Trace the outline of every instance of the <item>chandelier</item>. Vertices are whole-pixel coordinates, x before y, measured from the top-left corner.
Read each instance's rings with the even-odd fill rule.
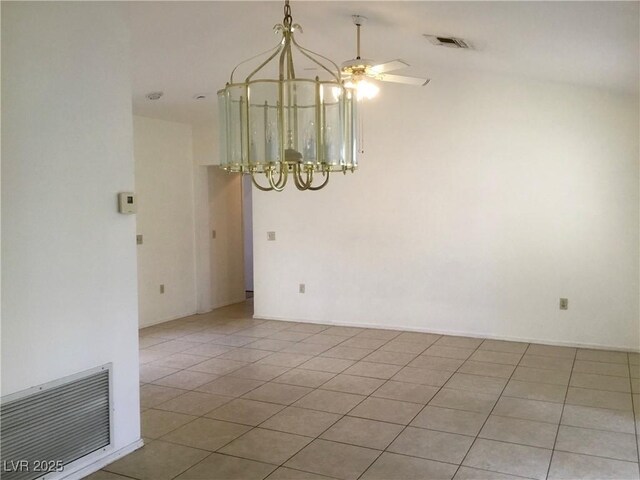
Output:
[[[327,58],[300,46],[294,38],[294,31],[302,32],[301,27],[293,22],[289,0],[285,0],[284,21],[273,28],[283,38],[275,48],[241,63],[235,67],[225,88],[218,92],[220,140],[220,167],[229,172],[237,172],[251,175],[254,186],[263,191],[283,191],[290,176],[299,190],[318,190],[327,185],[331,172],[353,172],[357,166],[356,127],[357,103],[355,90],[344,85],[337,65]],[[295,75],[294,53],[326,78],[301,78]],[[242,82],[234,82],[234,75],[238,67],[253,61],[258,64]],[[269,78],[266,73],[270,68],[277,71],[277,78]],[[257,59],[263,56],[267,59],[261,62]]]

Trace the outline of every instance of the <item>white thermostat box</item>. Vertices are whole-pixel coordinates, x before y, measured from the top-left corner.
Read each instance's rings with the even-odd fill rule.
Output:
[[[135,193],[131,192],[122,192],[118,194],[118,209],[119,213],[126,214],[132,214],[136,213],[136,209],[137,205]]]

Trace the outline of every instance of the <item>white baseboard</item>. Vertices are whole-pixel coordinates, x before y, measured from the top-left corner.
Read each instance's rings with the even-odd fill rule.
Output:
[[[482,333],[451,330],[435,330],[416,327],[409,327],[376,323],[319,321],[319,320],[279,317],[280,316],[257,315],[254,314],[253,319],[320,324],[338,326],[356,327],[391,330],[399,330],[412,332],[427,333],[488,339],[542,344],[546,345],[608,350],[640,353],[640,348],[622,347],[599,344],[593,344],[572,342],[554,341],[546,339],[541,339],[529,337],[522,337],[495,335]]]
[[[55,478],[62,480],[79,480],[101,469],[111,463],[142,447],[145,442],[141,439],[138,440],[116,451],[92,461],[88,460],[90,464],[79,464],[70,471],[60,472],[60,476]],[[54,480],[53,476],[50,480]]]

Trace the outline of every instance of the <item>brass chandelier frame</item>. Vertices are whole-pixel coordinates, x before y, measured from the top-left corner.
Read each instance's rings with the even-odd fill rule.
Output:
[[[338,66],[328,58],[301,46],[294,37],[294,31],[302,31],[301,25],[293,23],[289,0],[285,0],[283,22],[274,26],[274,32],[282,34],[282,39],[276,47],[242,62],[232,70],[229,81],[224,88],[218,92],[218,97],[223,96],[231,103],[229,92],[232,87],[245,88],[246,100],[240,96],[238,117],[246,134],[242,135],[241,144],[246,153],[246,161],[234,162],[220,165],[227,171],[250,174],[254,185],[261,191],[282,191],[291,176],[297,189],[316,191],[327,185],[331,171],[352,172],[357,168],[356,132],[357,128],[355,91],[344,85]],[[348,140],[342,142],[350,151],[346,154],[352,161],[306,161],[301,153],[294,149],[294,139],[298,139],[298,109],[314,108],[315,150],[316,159],[324,158],[324,152],[322,116],[324,105],[322,97],[330,89],[338,99],[342,94],[348,101],[343,119],[350,134]],[[252,162],[252,144],[250,138],[250,107],[264,109],[265,132],[269,109],[277,109],[277,131],[279,135],[279,161]],[[329,75],[330,80],[296,78],[293,57],[294,49]],[[250,87],[258,83],[277,83],[277,105],[260,105],[252,104]],[[307,107],[296,104],[296,89],[307,82],[314,82],[315,104]],[[234,82],[234,76],[239,67],[265,55],[269,55],[241,82]],[[278,65],[278,79],[254,79],[261,70],[277,58]],[[260,172],[265,174],[268,185],[262,186],[256,177]],[[285,105],[285,89],[289,89],[287,99],[294,99],[293,105]],[[314,184],[319,174],[323,176],[321,182]],[[290,118],[285,128],[285,114]],[[231,121],[227,118],[227,133]]]

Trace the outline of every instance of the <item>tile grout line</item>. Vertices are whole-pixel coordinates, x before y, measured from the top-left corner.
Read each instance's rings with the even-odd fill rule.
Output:
[[[631,374],[631,366],[629,354],[627,351],[627,365],[629,373],[629,380],[631,395],[632,409],[633,413],[634,423],[636,450],[638,464],[637,464],[640,477],[640,443],[639,438],[640,433],[638,430],[638,425],[639,417],[637,412],[636,414],[636,406],[634,400],[633,384],[633,380]],[[640,408],[640,406],[637,407]]]
[[[558,440],[560,429],[562,425],[562,421],[563,417],[569,390],[573,373],[574,368],[577,357],[578,351],[577,347],[573,357],[571,372],[569,376],[569,381],[566,388],[564,399],[562,405],[561,414],[559,420],[555,438],[553,446],[551,451],[551,455],[545,478],[549,477],[551,467],[556,451],[557,440]]]

